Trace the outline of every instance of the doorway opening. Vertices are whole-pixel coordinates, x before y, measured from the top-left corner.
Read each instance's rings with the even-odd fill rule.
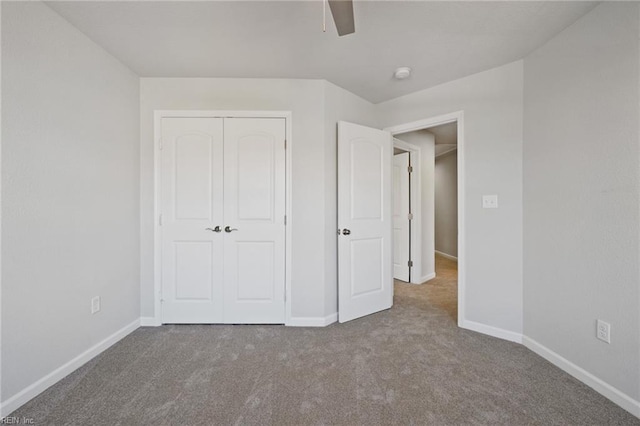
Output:
[[[425,284],[425,291],[433,305],[443,310],[457,322],[459,326],[464,324],[464,205],[463,152],[464,141],[462,112],[455,113],[387,128],[394,138],[394,234],[394,269],[395,289],[411,284]],[[396,171],[406,155],[407,146],[413,147],[415,158],[411,158],[410,200],[409,245],[405,245],[402,224],[396,225],[396,218],[404,201],[403,176]],[[395,272],[408,246],[410,273],[408,281]],[[415,210],[416,203],[420,207],[419,212]]]

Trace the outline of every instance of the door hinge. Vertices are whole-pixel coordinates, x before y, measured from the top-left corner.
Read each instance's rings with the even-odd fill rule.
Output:
[[[408,266],[411,267],[413,267],[413,261],[409,260],[408,262]]]
[[[412,173],[413,172],[413,168],[412,166],[408,166],[408,173]]]
[[[413,220],[413,215],[414,214],[410,213],[408,215],[408,220]]]
[[[163,148],[163,139],[161,138],[159,138],[158,142],[159,150],[162,150]]]
[[[286,151],[287,147],[287,141],[285,138],[284,143],[284,148]]]
[[[162,226],[163,224],[163,216],[161,213],[159,216],[158,222],[159,226]]]
[[[284,219],[284,225],[287,225],[287,217],[285,214]]]

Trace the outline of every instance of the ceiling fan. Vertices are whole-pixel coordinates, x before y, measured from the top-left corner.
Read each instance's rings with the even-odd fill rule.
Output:
[[[353,4],[353,0],[327,0],[337,29],[338,35],[342,36],[354,33],[355,31]]]

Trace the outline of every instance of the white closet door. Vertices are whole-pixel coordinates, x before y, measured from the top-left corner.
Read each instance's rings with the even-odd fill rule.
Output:
[[[393,254],[394,278],[402,281],[409,282],[410,278],[409,254],[410,240],[409,214],[410,210],[409,185],[409,152],[394,155],[393,178],[393,198],[394,202],[393,213],[393,235],[394,249]]]
[[[344,322],[390,308],[393,302],[392,249],[392,213],[391,172],[393,147],[391,133],[346,122],[338,122],[338,225],[341,229],[338,237],[339,297],[339,322]]]
[[[223,227],[223,120],[214,118],[162,118],[162,137],[163,141],[161,177],[162,247],[162,323],[221,323],[223,319],[223,244],[224,232],[213,232],[216,226]]]
[[[224,245],[224,289],[225,323],[284,323],[285,265],[285,120],[270,118],[224,118],[225,138],[224,161],[224,216],[225,220]]]

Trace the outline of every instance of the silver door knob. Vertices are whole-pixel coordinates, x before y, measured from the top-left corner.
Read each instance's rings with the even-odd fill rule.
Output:
[[[349,229],[345,228],[344,230],[343,228],[342,234],[345,235],[350,235],[351,231]]]
[[[238,231],[238,229],[234,228],[230,228],[230,226],[227,226],[224,228],[225,232],[230,233],[233,231]]]
[[[218,233],[222,231],[223,230],[219,227],[221,226],[217,226],[214,228],[208,228],[204,229],[206,230]]]

